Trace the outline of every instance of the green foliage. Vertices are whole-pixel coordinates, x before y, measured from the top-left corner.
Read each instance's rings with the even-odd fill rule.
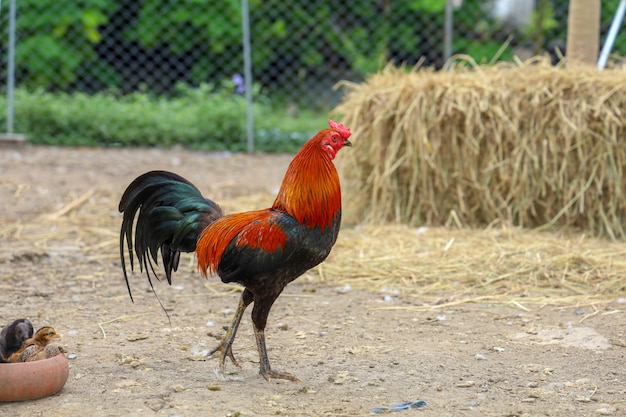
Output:
[[[18,5],[18,15],[17,24],[20,38],[16,53],[16,61],[20,70],[26,73],[25,84],[32,86],[43,86],[57,88],[64,88],[77,79],[79,68],[85,68],[96,61],[93,45],[102,39],[97,28],[108,21],[107,14],[112,11],[116,3],[114,0],[83,0],[79,2],[72,0],[19,0]]]
[[[130,39],[137,39],[143,46],[152,47],[161,42],[167,42],[171,49],[177,53],[184,52],[195,44],[208,43],[212,52],[223,53],[228,45],[241,43],[241,2],[237,0],[143,0],[138,22],[127,34]],[[189,27],[193,28],[192,32],[188,31]]]
[[[19,83],[24,87],[61,91],[75,86],[78,81],[96,82],[100,86],[121,89],[124,79],[120,73],[126,68],[112,68],[117,62],[100,60],[94,47],[105,39],[108,45],[140,45],[145,51],[188,58],[191,66],[186,82],[196,84],[227,77],[242,71],[241,0],[63,0],[19,0],[18,5],[18,28],[17,61]],[[275,78],[283,71],[304,80],[309,72],[324,73],[328,68],[364,77],[378,70],[393,58],[417,60],[422,53],[443,49],[443,22],[446,0],[391,0],[382,1],[356,0],[349,2],[313,0],[250,0],[250,13],[253,68],[257,78],[261,73]],[[487,0],[466,0],[454,14],[454,53],[469,53],[476,61],[491,60],[504,42],[511,28],[504,28],[490,16]],[[565,41],[567,0],[537,0],[537,9],[531,26],[516,30],[514,42],[534,45],[537,52],[553,40]],[[602,29],[606,32],[620,0],[604,0],[602,4]],[[626,36],[617,36],[614,53],[626,56]],[[512,51],[506,49],[499,59],[512,59]],[[101,29],[109,23],[115,30],[102,34]],[[6,16],[8,2],[2,2],[2,15]],[[6,30],[0,37],[6,41]],[[174,81],[179,74],[172,74]]]
[[[480,43],[473,42],[467,39],[462,38],[455,40],[454,45],[458,50],[464,51],[464,54],[471,56],[478,64],[487,64],[499,61],[507,61],[513,59],[513,52],[511,48],[504,48],[502,43],[488,40]]]
[[[349,64],[351,70],[361,75],[367,75],[381,68],[392,58],[391,53],[395,51],[409,54],[420,50],[424,39],[419,35],[419,22],[438,20],[443,21],[442,13],[445,7],[445,0],[399,0],[373,3],[367,0],[357,0],[350,2],[336,2],[316,1],[314,6],[308,1],[286,2],[279,0],[268,0],[263,2],[262,7],[252,7],[251,12],[251,20],[260,23],[252,27],[252,37],[255,41],[254,60],[255,69],[263,70],[277,58],[276,54],[287,56],[292,60],[291,64],[304,69],[311,68],[323,68],[330,60],[345,59]],[[270,47],[285,38],[298,39],[297,49],[287,51]],[[323,56],[321,45],[327,45],[327,50]],[[272,20],[268,22],[268,10],[275,11],[269,15]]]
[[[51,93],[40,90],[32,93],[22,89],[16,91],[16,111],[15,130],[28,135],[29,142],[37,144],[76,146],[154,146],[165,147],[179,145],[195,149],[241,151],[246,149],[245,128],[245,104],[243,98],[228,92],[233,90],[203,85],[198,88],[180,87],[175,98],[166,99],[142,93],[119,96],[113,94]],[[290,117],[266,104],[257,104],[254,109],[256,124],[256,149],[261,151],[280,152],[295,152],[316,131],[326,126],[326,119],[318,115],[305,114],[297,118]],[[0,96],[0,123],[5,124],[6,99]]]
[[[393,52],[417,55],[425,42],[419,28],[424,21],[436,27],[442,26],[445,0],[404,0],[381,2],[358,0],[353,2],[250,0],[251,36],[253,40],[253,67],[256,73],[270,72],[279,60],[284,67],[303,75],[311,69],[321,70],[342,61],[348,65],[347,69],[364,76],[379,69],[391,59]],[[19,5],[19,20],[20,40],[17,46],[17,59],[22,85],[63,91],[78,79],[79,75],[109,87],[120,88],[121,79],[118,73],[96,57],[94,46],[102,40],[101,27],[120,11],[131,16],[131,0],[86,0],[79,2],[71,0],[20,0]],[[197,84],[241,72],[241,0],[142,0],[137,8],[137,18],[119,26],[122,32],[108,35],[130,42],[136,42],[147,50],[165,48],[175,55],[192,55],[194,62],[188,81]]]

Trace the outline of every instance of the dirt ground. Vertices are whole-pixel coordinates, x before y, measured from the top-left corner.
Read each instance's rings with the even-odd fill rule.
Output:
[[[624,293],[595,309],[590,306],[561,305],[548,301],[539,308],[525,309],[505,305],[469,303],[438,309],[419,309],[423,301],[400,293],[358,290],[311,272],[290,285],[271,311],[267,332],[269,353],[273,368],[298,375],[302,382],[266,381],[258,375],[258,358],[248,313],[244,318],[233,349],[243,369],[227,364],[225,377],[216,374],[217,359],[204,356],[220,339],[238,301],[239,292],[213,278],[205,280],[196,273],[191,256],[186,257],[170,288],[165,282],[157,282],[156,291],[171,318],[171,326],[143,276],[135,273],[131,278],[136,303],[130,301],[122,277],[118,255],[118,233],[121,219],[116,206],[126,185],[139,174],[152,169],[173,170],[194,182],[205,194],[220,202],[227,211],[259,208],[259,204],[270,204],[291,156],[281,155],[241,155],[197,153],[176,149],[68,149],[26,146],[0,148],[0,323],[27,316],[35,326],[52,325],[63,335],[62,343],[72,355],[69,379],[60,394],[34,401],[0,404],[1,416],[267,416],[356,416],[373,414],[374,409],[422,399],[427,406],[393,413],[399,416],[626,416],[626,301]],[[328,258],[352,255],[344,249]]]

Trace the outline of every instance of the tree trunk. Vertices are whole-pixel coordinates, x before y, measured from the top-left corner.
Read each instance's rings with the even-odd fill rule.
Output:
[[[571,0],[569,5],[566,55],[569,62],[579,63],[589,65],[595,65],[598,59],[600,39],[600,18],[601,0]]]

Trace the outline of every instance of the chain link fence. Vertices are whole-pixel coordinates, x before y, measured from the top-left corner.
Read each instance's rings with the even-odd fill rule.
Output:
[[[546,51],[556,59],[565,46],[568,0],[380,0],[374,1],[248,0],[251,64],[255,93],[296,113],[300,108],[327,110],[338,102],[341,92],[332,88],[340,80],[360,81],[387,63],[443,67],[448,54],[468,54],[478,62],[513,59],[514,55],[525,57]],[[15,67],[15,80],[18,88],[87,93],[106,91],[123,94],[140,90],[159,95],[175,94],[180,83],[195,86],[203,84],[232,89],[233,94],[244,94],[244,60],[242,34],[242,0],[17,0]],[[2,57],[8,54],[9,0],[3,0],[0,17]],[[603,0],[602,5],[603,37],[620,0]],[[626,53],[626,36],[620,33],[614,46],[617,53]],[[7,61],[3,58],[0,77],[7,79]]]

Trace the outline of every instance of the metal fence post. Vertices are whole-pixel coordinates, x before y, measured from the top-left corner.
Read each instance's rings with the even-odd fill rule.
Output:
[[[16,27],[16,4],[15,0],[10,0],[8,37],[9,41],[7,63],[7,134],[11,135],[13,133],[14,121],[14,98],[15,76],[15,49]]]
[[[246,104],[246,121],[247,143],[247,149],[248,153],[252,153],[254,149],[253,112],[252,103],[252,79],[251,56],[250,31],[249,12],[249,7],[248,0],[242,0],[242,20],[244,67],[245,96]]]
[[[608,33],[605,42],[601,51],[597,66],[601,70],[605,68],[609,55],[613,46],[614,42],[623,20],[624,16],[626,12],[626,0],[621,0],[616,11]]]
[[[446,0],[445,10],[444,31],[444,62],[447,62],[450,58],[452,54],[453,30],[453,0]]]

